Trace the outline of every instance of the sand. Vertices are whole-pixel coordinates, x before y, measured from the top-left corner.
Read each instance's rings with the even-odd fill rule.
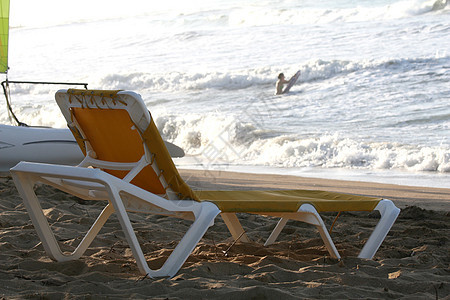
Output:
[[[384,298],[407,299],[450,299],[450,189],[425,188],[369,183],[316,179],[276,175],[257,175],[237,173],[181,170],[182,175],[195,189],[226,189],[287,188],[318,189],[382,197],[393,200],[403,211],[373,260],[363,260],[355,257],[378,219],[377,213],[342,213],[333,230],[332,236],[343,258],[340,262],[329,257],[317,232],[311,225],[290,221],[275,244],[268,247],[261,245],[276,223],[276,219],[246,214],[238,215],[253,242],[233,244],[227,229],[219,216],[178,274],[172,279],[151,279],[141,276],[121,231],[118,221],[113,215],[81,259],[62,263],[52,261],[45,252],[10,177],[0,177],[0,275],[0,295],[6,299],[75,299],[79,298],[110,299],[261,299],[375,299]],[[43,198],[42,205],[53,229],[64,250],[73,250],[80,240],[77,236],[88,228],[102,208],[101,203],[86,202],[45,186],[39,186],[36,191]],[[191,223],[185,221],[161,216],[132,214],[131,218],[151,266],[158,267]],[[334,220],[335,212],[322,215],[328,225]],[[230,248],[226,255],[222,252]]]

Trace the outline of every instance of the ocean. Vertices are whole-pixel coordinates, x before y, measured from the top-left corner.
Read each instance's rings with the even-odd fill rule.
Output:
[[[195,1],[148,1],[128,0],[124,6],[123,1],[51,1],[13,0],[11,4],[8,79],[14,80],[88,82],[91,89],[127,89],[141,94],[164,138],[184,148],[186,156],[174,162],[182,168],[281,174],[450,188],[450,5],[446,0],[304,1],[225,0]],[[54,102],[54,92],[63,86],[43,86],[11,85],[11,97],[14,111],[21,121],[30,125],[65,127],[65,122]],[[300,78],[287,95],[274,95],[277,76],[282,72],[288,77],[301,70]],[[0,124],[11,124],[3,100],[0,104]]]

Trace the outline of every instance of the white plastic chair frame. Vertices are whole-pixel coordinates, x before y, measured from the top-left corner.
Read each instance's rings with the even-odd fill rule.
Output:
[[[208,228],[214,224],[214,219],[220,214],[235,240],[238,239],[243,242],[249,241],[235,213],[221,212],[216,205],[208,201],[178,200],[173,192],[163,195],[156,195],[129,183],[146,165],[151,164],[157,175],[159,170],[156,164],[151,159],[151,154],[143,143],[145,153],[137,163],[120,163],[108,162],[95,159],[95,154],[87,142],[87,154],[85,160],[75,167],[23,162],[11,169],[12,176],[27,210],[45,249],[51,258],[57,261],[65,261],[77,259],[81,257],[112,213],[116,212],[118,219],[141,273],[151,277],[173,277],[182,266]],[[47,221],[33,187],[38,182],[47,184],[86,200],[107,200],[107,204],[75,250],[71,254],[63,253]],[[176,217],[194,221],[177,246],[160,269],[152,270],[148,265],[126,211],[158,214]],[[297,213],[276,213],[268,212],[263,215],[282,217],[264,245],[269,245],[274,242],[289,219],[302,221],[316,226],[330,255],[335,258],[341,258],[317,210],[311,204],[302,204]],[[381,218],[358,257],[371,259],[388,233],[400,211],[390,200],[381,200],[375,209],[381,212]],[[120,102],[115,104],[128,111],[135,124],[145,129],[150,121],[150,116],[139,95],[132,92],[118,92],[123,97],[130,97],[136,100],[126,105]],[[123,180],[100,170],[86,167],[91,167],[120,170],[131,170]],[[58,91],[56,98],[67,121],[71,119],[68,105],[63,101],[58,101],[58,97],[64,96],[65,91]],[[99,103],[94,99],[88,99],[98,107],[102,108],[103,103]],[[89,105],[79,99],[80,105]],[[168,186],[163,180],[162,185]]]

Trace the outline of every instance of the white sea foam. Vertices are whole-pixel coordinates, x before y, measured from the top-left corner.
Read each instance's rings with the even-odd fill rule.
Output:
[[[265,131],[250,123],[217,114],[205,117],[201,115],[185,115],[181,117],[168,116],[156,118],[156,124],[165,138],[174,142],[183,147],[188,155],[196,157],[201,164],[206,165],[222,164],[239,165],[253,165],[290,168],[317,167],[328,168],[372,169],[422,171],[450,173],[450,146],[426,147],[393,143],[379,143],[371,141],[357,141],[353,139],[343,138],[337,134],[312,137],[301,137],[297,135],[278,135],[274,138],[272,132]]]
[[[160,90],[164,89],[177,90],[201,90],[210,88],[221,89],[226,89],[230,90],[241,89],[256,85],[273,83],[273,73],[262,74],[257,70],[245,70],[238,72],[187,73],[173,72],[167,74],[159,74],[135,73],[123,75],[117,74],[107,76],[102,79],[101,84],[103,86],[126,89],[147,89]]]

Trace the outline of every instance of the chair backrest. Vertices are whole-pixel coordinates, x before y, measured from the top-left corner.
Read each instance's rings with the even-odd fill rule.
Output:
[[[57,102],[72,132],[86,157],[85,164],[98,162],[104,171],[123,179],[129,179],[131,183],[155,194],[163,195],[172,199],[196,199],[195,195],[180,176],[148,111],[140,95],[133,92],[124,91],[81,90],[70,89],[58,91],[55,96]],[[127,164],[141,165],[130,172],[131,167],[124,169]],[[130,175],[133,171],[137,174]]]

